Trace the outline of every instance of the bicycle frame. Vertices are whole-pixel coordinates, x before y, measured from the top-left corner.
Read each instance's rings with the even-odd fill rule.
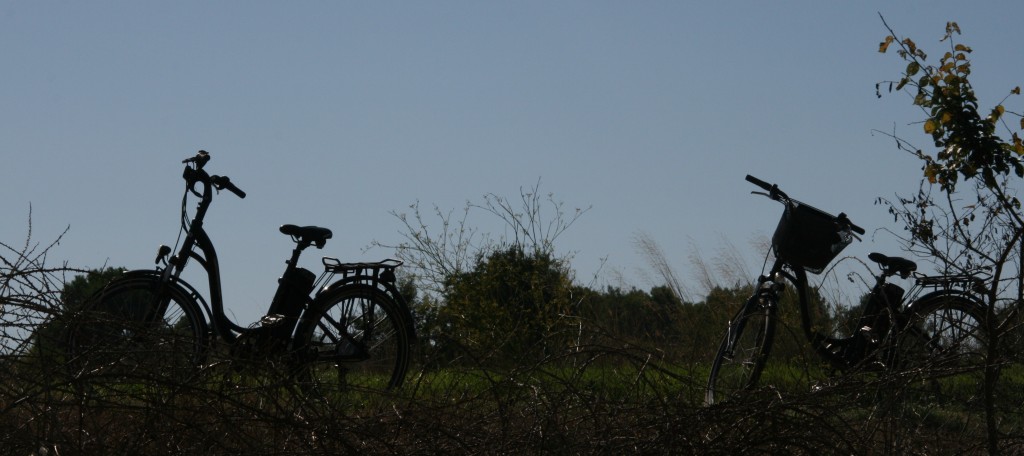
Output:
[[[197,223],[193,222],[185,241],[178,253],[169,260],[168,265],[162,272],[161,283],[166,284],[174,283],[185,284],[187,288],[194,289],[188,284],[179,278],[189,259],[195,260],[205,271],[208,278],[208,290],[212,307],[203,301],[204,306],[210,315],[212,329],[218,336],[233,342],[239,333],[243,333],[247,330],[232,321],[225,315],[218,257],[211,240],[201,225],[203,220],[197,218]],[[202,255],[195,252],[194,248],[198,248]]]
[[[755,300],[767,294],[764,304],[771,306],[778,306],[781,292],[784,288],[784,280],[790,282],[797,291],[798,303],[801,319],[800,323],[802,332],[818,353],[831,362],[837,361],[836,357],[823,346],[822,341],[823,337],[813,331],[813,321],[810,310],[810,304],[806,271],[800,267],[791,265],[782,260],[776,259],[768,274],[761,275],[756,283],[754,295],[743,306],[748,306]],[[730,345],[736,342],[731,340]]]
[[[228,341],[234,341],[240,333],[246,332],[246,328],[241,327],[228,318],[225,312],[218,255],[212,241],[203,227],[203,222],[207,211],[212,201],[212,186],[208,179],[201,179],[203,187],[195,217],[186,226],[186,219],[182,218],[182,228],[187,233],[179,251],[166,261],[166,267],[161,270],[161,284],[168,286],[172,284],[180,284],[191,291],[192,295],[197,297],[209,315],[213,332],[218,336]],[[208,280],[208,290],[210,298],[210,304],[203,300],[191,285],[179,278],[190,259],[195,261],[205,270]],[[157,259],[157,263],[164,259],[170,248],[162,247]],[[205,174],[201,167],[196,172]],[[188,191],[198,194],[191,187]],[[198,249],[201,254],[197,253],[194,249]]]

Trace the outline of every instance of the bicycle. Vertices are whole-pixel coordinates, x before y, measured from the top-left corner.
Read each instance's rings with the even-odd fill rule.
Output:
[[[226,176],[210,175],[204,168],[211,156],[200,150],[196,155],[183,161],[186,187],[181,206],[180,249],[172,256],[172,248],[162,244],[155,259],[156,268],[130,271],[115,279],[76,309],[66,339],[67,355],[76,376],[92,375],[184,377],[204,364],[215,340],[225,341],[231,358],[266,358],[285,366],[295,381],[321,388],[334,383],[343,388],[395,388],[402,384],[409,364],[410,346],[415,338],[411,312],[397,287],[395,272],[402,262],[390,259],[365,263],[343,263],[332,257],[323,257],[324,270],[319,276],[297,265],[301,253],[311,245],[321,250],[332,236],[330,229],[314,226],[281,225],[280,231],[296,243],[266,315],[249,327],[241,327],[226,316],[217,253],[203,223],[216,191],[226,190],[243,199],[247,195]],[[180,276],[192,260],[206,272],[210,302]],[[190,194],[199,198],[194,217],[189,219],[188,202]]]
[[[859,370],[898,372],[928,371],[932,378],[964,372],[978,366],[983,354],[984,340],[982,331],[986,305],[973,294],[985,280],[973,275],[925,276],[916,272],[917,266],[912,260],[875,253],[868,255],[880,268],[857,323],[858,329],[847,337],[834,337],[814,331],[807,273],[820,274],[864,229],[852,223],[844,213],[835,216],[791,198],[777,186],[748,175],[745,179],[764,190],[751,192],[784,204],[785,209],[773,236],[771,248],[775,258],[767,274],[762,273],[756,281],[753,292],[730,321],[712,365],[705,392],[705,405],[710,406],[742,395],[755,387],[764,371],[775,337],[779,304],[787,281],[795,288],[800,314],[801,332],[816,354],[832,368],[844,372]],[[892,276],[914,277],[914,284],[909,293],[887,280]]]

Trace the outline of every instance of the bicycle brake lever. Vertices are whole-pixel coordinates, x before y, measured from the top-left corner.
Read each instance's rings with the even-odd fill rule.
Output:
[[[195,163],[198,169],[202,169],[205,164],[210,160],[210,156],[208,152],[204,150],[199,150],[196,156],[188,158],[182,161],[183,164],[191,163]]]

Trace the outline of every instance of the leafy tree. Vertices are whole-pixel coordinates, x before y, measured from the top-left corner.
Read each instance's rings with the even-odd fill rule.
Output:
[[[507,198],[491,193],[484,195],[481,203],[467,202],[459,218],[434,205],[435,222],[422,212],[418,202],[409,207],[411,212],[391,212],[404,226],[401,234],[404,240],[395,246],[374,240],[373,246],[394,249],[396,256],[408,266],[410,285],[418,291],[418,297],[413,303],[417,329],[431,362],[450,360],[462,349],[471,348],[477,354],[498,350],[507,355],[527,339],[544,340],[540,335],[550,324],[553,309],[567,309],[572,276],[569,266],[571,254],[556,256],[555,241],[590,208],[569,210],[550,193],[542,194],[539,180],[534,186],[520,189],[519,199]],[[469,215],[482,213],[495,217],[504,224],[506,234],[493,238],[471,224]],[[526,335],[508,334],[512,339],[503,339],[497,332],[509,330],[526,331]],[[515,327],[512,322],[523,323],[525,327]],[[473,303],[479,296],[486,299]]]
[[[125,272],[124,268],[103,267],[101,268],[88,270],[83,274],[78,275],[64,285],[61,295],[65,308],[70,309],[77,309],[92,295],[100,290],[114,279],[119,277]]]
[[[67,322],[66,318],[81,307],[90,296],[100,290],[112,280],[120,276],[126,270],[122,268],[113,268],[105,267],[86,271],[82,274],[77,275],[70,281],[65,283],[61,291],[61,301],[63,309],[55,318],[38,326],[34,334],[35,344],[32,350],[32,354],[46,360],[59,359],[60,346],[66,327]]]
[[[452,275],[445,281],[444,304],[437,309],[437,317],[442,331],[449,337],[460,341],[478,355],[499,355],[505,358],[518,360],[525,356],[550,353],[553,348],[552,337],[558,323],[569,311],[571,300],[571,275],[566,265],[543,251],[525,252],[521,246],[514,245],[485,256],[480,255],[472,271]]]
[[[690,346],[685,347],[686,353],[679,351],[680,340],[685,333],[684,328],[689,326],[682,314],[682,304],[671,290],[663,286],[653,288],[650,293],[637,289],[625,290],[611,286],[600,292],[580,287],[574,291],[574,315],[579,319],[581,328],[593,342],[611,346],[620,345],[638,346],[653,352],[662,352],[666,356],[677,358],[688,358]]]

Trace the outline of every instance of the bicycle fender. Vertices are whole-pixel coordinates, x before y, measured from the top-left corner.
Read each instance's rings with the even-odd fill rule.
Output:
[[[926,294],[918,298],[906,308],[905,312],[914,312],[926,302],[944,297],[951,297],[955,299],[960,299],[970,303],[974,307],[983,315],[986,308],[986,304],[974,294],[961,290],[937,290]]]

